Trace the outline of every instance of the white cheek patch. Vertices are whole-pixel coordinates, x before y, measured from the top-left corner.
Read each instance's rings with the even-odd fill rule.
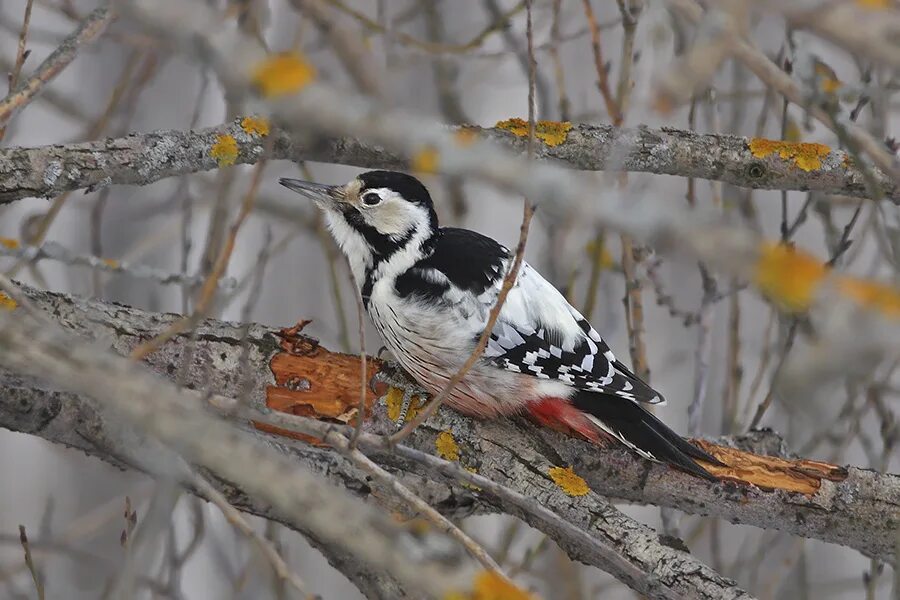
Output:
[[[406,235],[412,230],[426,225],[429,221],[429,214],[423,207],[409,202],[388,188],[378,188],[370,190],[365,193],[376,192],[382,197],[382,202],[376,206],[368,208],[361,204],[360,211],[366,223],[382,234],[392,237],[396,241]]]

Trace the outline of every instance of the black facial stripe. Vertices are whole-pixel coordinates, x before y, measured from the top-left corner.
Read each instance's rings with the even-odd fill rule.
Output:
[[[361,295],[364,306],[367,310],[374,283],[375,273],[380,264],[391,257],[394,253],[407,245],[415,232],[412,228],[400,239],[395,241],[380,233],[370,226],[364,223],[362,225],[370,231],[371,238],[363,229],[357,227],[351,223],[366,239],[369,244],[375,251],[373,263],[366,271],[364,284],[361,289]],[[373,242],[376,237],[379,241],[379,247]]]
[[[344,217],[348,224],[352,227],[364,237],[368,245],[372,248],[377,260],[382,256],[389,256],[407,243],[412,235],[412,231],[407,232],[404,237],[398,240],[394,240],[390,237],[377,231],[374,227],[365,222],[364,218],[360,212],[356,209],[351,207],[349,210],[345,210]]]

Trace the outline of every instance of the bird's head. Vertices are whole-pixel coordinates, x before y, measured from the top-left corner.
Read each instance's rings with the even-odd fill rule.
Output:
[[[279,180],[280,184],[312,200],[324,211],[330,229],[344,252],[351,256],[356,253],[367,252],[372,258],[383,259],[415,240],[420,244],[431,237],[438,227],[437,218],[430,195],[424,185],[415,178],[404,173],[388,171],[371,171],[362,174],[345,185],[330,186],[295,179],[283,178]]]

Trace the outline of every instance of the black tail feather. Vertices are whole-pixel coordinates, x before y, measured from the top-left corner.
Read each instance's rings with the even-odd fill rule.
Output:
[[[703,478],[716,480],[718,479],[695,461],[700,460],[715,465],[723,465],[720,461],[703,450],[695,446],[673,431],[652,414],[633,401],[616,396],[583,391],[577,393],[572,400],[577,408],[597,418],[616,437],[639,452],[650,456],[660,462],[666,463]]]

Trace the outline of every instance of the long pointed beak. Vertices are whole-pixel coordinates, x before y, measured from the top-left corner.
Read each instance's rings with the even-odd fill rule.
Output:
[[[338,203],[343,202],[345,198],[344,186],[337,186],[325,185],[296,179],[286,178],[279,178],[279,184],[312,200],[322,207],[333,207]]]

